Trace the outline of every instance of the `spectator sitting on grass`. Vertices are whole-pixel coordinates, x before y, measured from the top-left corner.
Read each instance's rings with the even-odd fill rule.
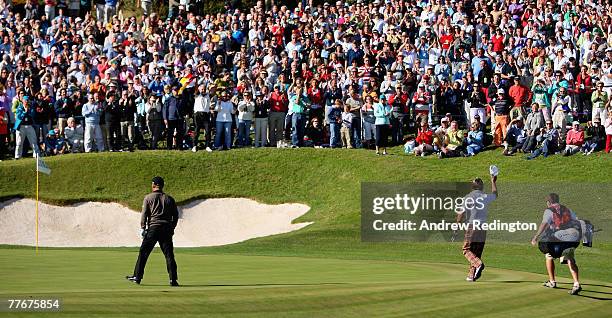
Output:
[[[480,122],[474,121],[471,125],[470,130],[467,137],[467,143],[466,150],[468,156],[473,156],[480,152],[484,147],[483,141],[484,139],[484,134],[480,128]]]
[[[511,121],[510,125],[506,134],[506,142],[507,146],[503,153],[506,156],[510,156],[522,149],[525,142],[527,138],[527,133],[524,128],[523,121],[521,117],[520,117]]]
[[[420,125],[416,139],[417,147],[415,147],[414,152],[415,156],[425,156],[431,154],[434,150],[433,145],[434,139],[434,135],[433,131],[429,128],[426,120],[423,120]]]
[[[529,160],[533,159],[537,157],[542,154],[545,158],[553,154],[557,151],[559,142],[559,130],[553,127],[553,123],[550,119],[546,121],[546,126],[541,133],[537,138],[540,144],[527,158]]]
[[[464,147],[463,149],[464,139],[464,132],[458,128],[458,124],[457,121],[452,121],[449,128],[447,132],[448,140],[448,144],[442,147],[439,156],[440,159],[445,158],[456,157],[461,156],[465,156]]]
[[[54,130],[49,130],[45,143],[42,146],[44,153],[48,156],[63,154],[65,150],[65,144],[64,139],[58,136],[57,128]]]
[[[566,146],[563,155],[566,156],[572,155],[579,152],[584,142],[584,131],[580,127],[579,121],[574,121],[572,125],[572,129],[567,132],[566,141]]]
[[[305,137],[308,146],[314,146],[315,148],[319,148],[323,146],[324,140],[324,130],[320,124],[320,120],[318,117],[314,117],[310,122],[310,124],[306,130]]]
[[[586,135],[588,136],[588,140],[586,140],[582,147],[582,151],[584,155],[590,155],[595,151],[603,149],[605,146],[606,133],[599,117],[596,117],[593,122],[589,121],[587,123]]]
[[[65,136],[65,140],[67,144],[69,150],[73,153],[78,152],[82,152],[83,145],[84,131],[83,127],[75,121],[74,117],[70,117],[67,121],[67,126],[64,132]]]
[[[544,117],[542,113],[539,109],[539,104],[533,102],[531,112],[527,116],[525,124],[525,128],[527,132],[527,137],[524,143],[522,150],[525,153],[531,152],[535,147],[537,142],[536,138],[540,132],[541,129],[544,128]]]
[[[445,117],[441,119],[441,124],[436,130],[434,134],[434,144],[433,142],[435,152],[440,152],[442,148],[448,145],[448,137],[447,133],[449,126],[450,120],[449,122],[448,118]]]

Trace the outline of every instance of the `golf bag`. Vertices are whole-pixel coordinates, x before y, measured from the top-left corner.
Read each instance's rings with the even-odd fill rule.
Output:
[[[552,257],[557,258],[561,257],[563,251],[569,248],[575,248],[579,246],[582,236],[582,226],[580,221],[571,218],[571,211],[563,205],[559,205],[557,208],[553,207],[550,208],[553,214],[553,224],[542,234],[538,243],[539,250],[544,254],[549,253]]]
[[[582,245],[586,247],[592,247],[593,239],[593,235],[596,231],[593,224],[588,220],[579,220],[580,224],[581,224],[582,236]]]

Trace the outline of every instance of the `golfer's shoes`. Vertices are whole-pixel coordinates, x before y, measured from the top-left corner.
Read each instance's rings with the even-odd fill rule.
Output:
[[[551,288],[556,288],[557,286],[556,282],[550,281],[551,280],[547,281],[543,284],[544,287]]]
[[[128,281],[138,284],[140,284],[141,280],[141,279],[135,276],[127,276],[125,277]]]
[[[474,273],[474,277],[473,280],[475,281],[479,279],[480,278],[485,267],[485,264],[483,263],[481,263],[481,265],[475,269]]]
[[[467,278],[466,276],[466,281],[469,282],[474,282],[474,279],[473,278],[468,276]]]
[[[175,280],[171,280],[170,282],[170,286],[176,287],[180,286],[178,282]]]
[[[576,286],[573,286],[573,287],[569,292],[570,295],[578,295],[581,290],[582,292],[582,289],[580,285]]]

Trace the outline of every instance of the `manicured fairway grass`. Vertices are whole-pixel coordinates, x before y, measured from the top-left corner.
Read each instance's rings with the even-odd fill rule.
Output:
[[[245,197],[268,203],[300,202],[310,206],[311,210],[297,221],[314,221],[311,225],[299,231],[221,247],[182,249],[177,251],[181,281],[187,287],[176,290],[167,288],[162,255],[154,254],[143,286],[126,285],[121,278],[131,271],[136,255],[136,249],[45,249],[36,257],[29,248],[0,247],[2,295],[46,293],[63,296],[67,305],[65,313],[80,317],[102,314],[160,316],[175,312],[196,316],[208,314],[244,316],[385,316],[413,315],[463,317],[473,314],[505,316],[547,316],[580,314],[606,317],[612,309],[612,279],[612,246],[610,238],[612,219],[609,201],[612,196],[612,155],[560,157],[527,161],[519,157],[505,158],[497,151],[489,151],[472,158],[445,159],[406,157],[395,147],[390,156],[376,157],[372,152],[317,149],[249,149],[213,153],[169,152],[163,151],[104,154],[70,155],[46,159],[53,172],[50,177],[41,176],[41,198],[46,202],[65,204],[82,201],[115,201],[138,211],[152,175],[160,174],[166,178],[167,190],[180,202],[209,197]],[[604,231],[599,233],[594,248],[578,248],[577,257],[585,282],[601,286],[585,286],[585,297],[570,297],[565,290],[547,290],[541,287],[545,272],[543,255],[528,243],[531,233],[525,233],[512,239],[492,236],[485,250],[486,274],[482,281],[475,284],[464,283],[466,267],[459,243],[425,242],[365,243],[360,240],[360,182],[391,182],[466,181],[478,176],[486,177],[490,163],[500,166],[500,199],[491,213],[502,218],[539,222],[544,205],[543,196],[549,191],[559,192],[579,214],[595,218]],[[0,197],[34,196],[34,161],[0,162]],[[569,275],[566,267],[558,267],[559,276],[566,283]]]
[[[181,288],[172,288],[167,285],[163,256],[157,252],[153,254],[143,284],[138,286],[123,280],[122,276],[130,272],[136,253],[125,251],[43,250],[36,256],[31,249],[3,250],[0,254],[0,279],[4,282],[0,297],[23,295],[58,297],[63,299],[62,313],[49,313],[48,316],[94,317],[98,315],[122,317],[211,316],[261,317],[278,316],[305,317],[365,317],[418,315],[423,316],[463,317],[473,314],[504,317],[511,316],[524,317],[566,315],[582,315],[592,317],[602,317],[609,315],[611,302],[602,299],[612,299],[612,285],[586,281],[583,297],[571,297],[565,293],[571,286],[565,279],[558,290],[550,290],[540,286],[544,276],[530,273],[488,268],[481,282],[465,283],[465,266],[451,264],[285,257],[222,255],[196,255],[178,252]],[[30,316],[34,314],[30,313],[15,316]]]

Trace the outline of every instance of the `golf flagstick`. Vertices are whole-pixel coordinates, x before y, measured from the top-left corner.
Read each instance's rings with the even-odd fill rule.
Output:
[[[36,226],[36,254],[38,254],[39,240],[39,175],[41,172],[47,175],[51,175],[51,170],[46,164],[42,158],[40,153],[35,150],[36,166],[36,209],[35,207],[36,213],[35,212],[36,218],[35,222]]]
[[[36,254],[38,254],[39,236],[39,183],[39,159],[40,155],[37,155],[36,158],[36,200],[35,215],[36,221],[35,219],[36,235]]]

